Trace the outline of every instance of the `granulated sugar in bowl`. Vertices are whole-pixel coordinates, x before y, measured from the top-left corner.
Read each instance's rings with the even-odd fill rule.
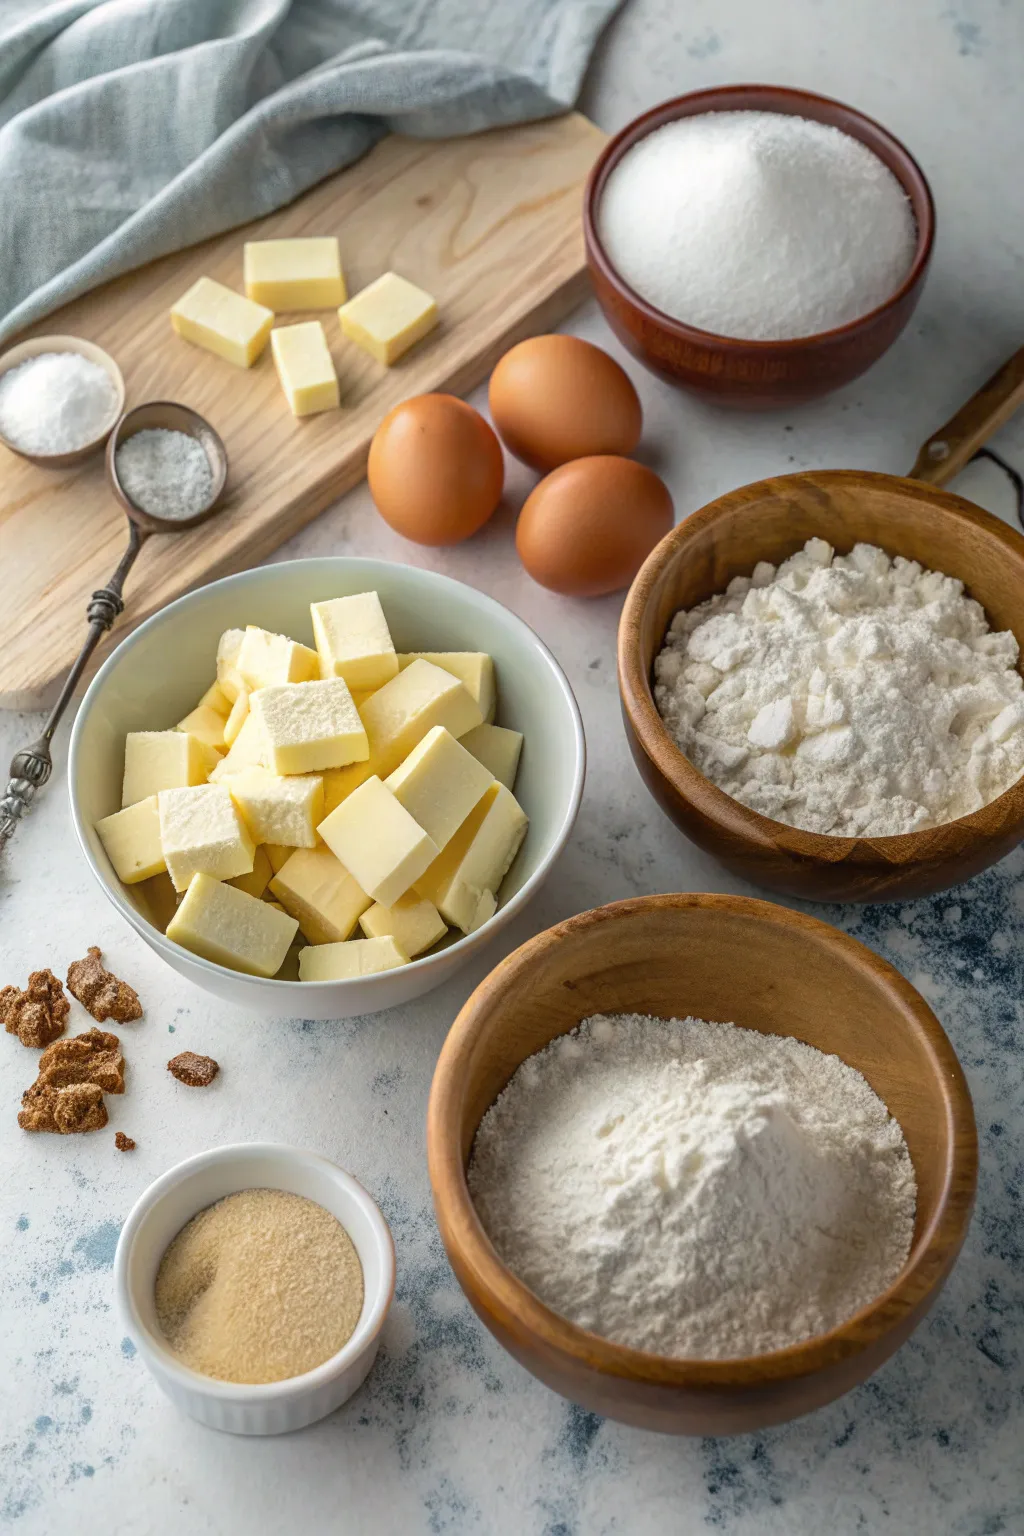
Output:
[[[915,256],[916,226],[908,198],[896,177],[865,144],[832,126],[788,114],[743,110],[709,112],[668,122],[633,145],[609,174],[598,208],[598,229],[609,261],[639,296],[675,320],[716,335],[754,341],[794,339],[826,332],[860,318],[887,301],[907,276]]]

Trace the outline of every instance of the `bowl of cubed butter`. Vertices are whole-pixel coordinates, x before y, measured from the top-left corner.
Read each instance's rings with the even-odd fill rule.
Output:
[[[70,741],[69,785],[74,826],[90,867],[110,900],[147,943],[182,975],[221,998],[272,1016],[341,1018],[393,1007],[437,987],[519,912],[541,884],[571,833],[582,793],[586,750],[578,707],[563,670],[529,627],[491,598],[440,574],[372,559],[325,557],[262,567],[213,583],[169,605],[122,642],[90,684]]]

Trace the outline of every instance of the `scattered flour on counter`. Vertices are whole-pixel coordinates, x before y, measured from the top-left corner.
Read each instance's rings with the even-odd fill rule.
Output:
[[[1016,667],[1019,647],[1012,632],[992,633],[981,605],[965,596],[962,582],[863,543],[839,557],[823,540],[813,539],[777,568],[762,561],[750,577],[734,577],[726,592],[674,617],[655,667],[655,701],[675,742],[703,774],[732,797],[765,816],[806,830],[840,836],[898,835],[954,820],[996,799],[1024,774],[1024,683]]]
[[[628,1016],[593,1017],[524,1062],[479,1125],[469,1169],[469,1187],[482,1223],[505,1263],[548,1305],[583,1328],[632,1347],[678,1357],[726,1358],[781,1348],[837,1326],[884,1291],[898,1275],[911,1246],[916,1205],[916,1179],[901,1129],[862,1076],[839,1059],[790,1038],[765,1035],[727,1023]]]

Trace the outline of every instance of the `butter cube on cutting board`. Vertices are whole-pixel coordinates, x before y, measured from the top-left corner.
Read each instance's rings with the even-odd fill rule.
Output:
[[[118,878],[125,884],[135,884],[167,870],[161,842],[158,797],[154,794],[96,822],[96,830]]]
[[[270,334],[274,318],[273,311],[204,276],[200,278],[173,306],[170,313],[172,327],[183,339],[201,347],[238,366],[248,368],[261,355]]]
[[[369,697],[362,706],[361,717],[367,732],[370,759],[375,765],[374,771],[382,777],[392,773],[433,726],[444,726],[456,739],[483,720],[480,708],[461,682],[450,674],[428,662],[417,659]]]
[[[320,678],[319,661],[316,651],[283,635],[250,625],[244,631],[234,665],[250,691],[274,685],[311,681]]]
[[[259,725],[263,736],[266,765],[279,774],[304,774],[368,759],[369,751],[366,729],[352,700],[347,684],[339,677],[303,683],[265,687],[252,694],[250,708]]]
[[[253,871],[255,846],[226,787],[208,784],[196,787],[164,790],[159,794],[159,808],[161,841],[168,871],[177,891],[185,890],[194,874],[204,873],[218,880],[226,880]]]
[[[438,313],[435,301],[428,293],[393,272],[387,272],[338,309],[339,320],[343,334],[382,364],[390,366],[438,324]]]
[[[271,977],[280,969],[299,925],[293,918],[276,910],[270,904],[203,873],[197,873],[189,883],[187,893],[167,927],[167,937],[194,953],[216,963],[253,975]]]
[[[322,324],[318,320],[285,327],[276,327],[271,333],[271,347],[278,378],[292,414],[298,418],[338,408],[340,401],[339,383]]]
[[[297,848],[313,848],[316,843],[316,826],[323,818],[323,781],[319,775],[279,776],[262,767],[251,767],[229,778],[226,786],[256,845],[267,843]]]
[[[336,676],[342,677],[354,693],[375,691],[398,674],[399,664],[379,596],[376,592],[366,592],[311,604],[311,616],[321,675],[325,678]]]
[[[209,781],[213,783],[220,782],[251,766],[264,766],[265,747],[260,724],[249,712],[225,757],[221,758],[209,774]]]
[[[228,883],[254,897],[262,898],[273,875],[273,868],[264,846],[259,845],[255,848],[253,868],[250,872],[232,878]]]
[[[359,924],[367,938],[382,938],[390,935],[401,950],[411,958],[427,950],[447,933],[447,925],[431,902],[413,892],[409,892],[390,907],[376,902],[360,915]]]
[[[371,904],[371,899],[328,847],[300,849],[291,854],[270,883],[271,892],[297,921],[307,940],[315,945],[348,940],[361,915]]]
[[[511,791],[514,787],[523,741],[523,733],[489,723],[485,723],[465,733],[460,739],[460,744],[483,764],[494,778]]]
[[[518,850],[527,829],[528,819],[509,790],[495,782],[432,865],[415,883],[416,892],[432,901],[446,921],[468,933],[474,931],[496,911],[496,893]]]
[[[399,967],[408,963],[409,956],[403,952],[391,936],[312,946],[299,951],[299,979],[306,982],[354,979]]]
[[[496,685],[493,659],[487,653],[467,652],[434,652],[400,653],[398,657],[399,670],[403,670],[417,659],[422,659],[450,673],[461,681],[478,704],[485,722],[493,721],[496,708]]]
[[[292,311],[327,308],[344,303],[347,297],[340,259],[339,243],[336,237],[301,237],[245,242],[243,249],[244,286],[248,298],[275,311]]]
[[[175,726],[175,730],[194,736],[216,750],[219,756],[228,749],[224,739],[226,717],[208,705],[199,704]]]
[[[374,775],[344,800],[318,827],[320,836],[371,899],[389,906],[399,899],[429,867],[437,857],[439,849],[378,777]]]
[[[217,751],[195,736],[176,730],[157,732],[130,732],[126,737],[122,805],[127,807],[166,789],[205,784],[210,773],[222,759]]]
[[[437,846],[444,848],[491,785],[493,775],[443,727],[433,727],[385,781],[386,786]]]

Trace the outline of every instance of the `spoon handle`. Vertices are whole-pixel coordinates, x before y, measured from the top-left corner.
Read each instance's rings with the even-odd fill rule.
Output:
[[[147,535],[131,522],[129,542],[115,571],[106,586],[93,593],[87,609],[89,629],[84,645],[69,672],[40,737],[31,745],[15,754],[10,766],[10,778],[0,802],[0,855],[4,850],[22,817],[26,814],[37,792],[50,778],[53,766],[51,751],[52,738],[80,679],[98,643],[123,610],[123,585]]]
[[[1024,402],[1024,347],[1009,358],[991,378],[940,428],[923,444],[913,467],[909,472],[909,476],[941,487],[961,471],[993,433],[1008,420]]]

